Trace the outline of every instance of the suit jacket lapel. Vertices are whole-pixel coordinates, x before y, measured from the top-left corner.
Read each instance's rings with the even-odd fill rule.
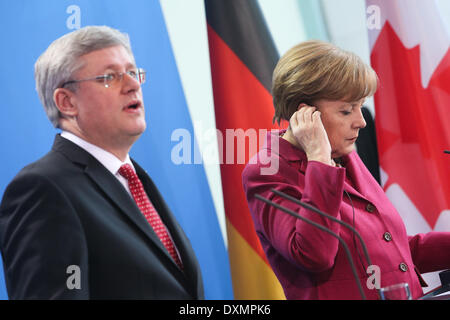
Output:
[[[158,189],[148,175],[136,162],[132,160],[133,164],[140,179],[141,180],[148,195],[155,208],[169,231],[179,253],[184,267],[184,273],[190,283],[190,288],[197,288],[199,281],[201,281],[198,264],[194,258],[195,254],[191,247],[190,242],[166,204]],[[180,271],[171,257],[170,259],[176,271]],[[196,297],[199,292],[195,292]]]
[[[347,171],[347,175],[351,180],[354,186],[354,187],[346,181],[345,184],[344,189],[348,192],[354,195],[367,201],[371,200],[367,198],[370,193],[370,188],[368,191],[367,189],[370,184],[368,180],[370,177],[362,170],[361,163],[358,162],[356,157],[357,157],[356,151],[353,152],[343,158],[343,160],[345,163],[345,167]]]
[[[72,142],[57,135],[53,146],[53,150],[64,153],[70,160],[83,166],[86,174],[105,194],[109,199],[119,207],[126,217],[130,219],[151,241],[166,257],[170,264],[181,273],[181,272],[163,245],[160,240],[147,221],[134,201],[115,177],[99,162],[87,152]]]

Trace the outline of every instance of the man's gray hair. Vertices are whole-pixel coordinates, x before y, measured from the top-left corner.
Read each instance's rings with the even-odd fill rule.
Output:
[[[67,81],[71,80],[72,75],[83,66],[79,58],[84,55],[97,50],[119,45],[123,46],[134,60],[128,35],[117,30],[106,26],[88,26],[67,34],[54,41],[38,59],[35,64],[35,75],[36,89],[42,104],[49,119],[54,126],[59,129],[59,121],[62,116],[57,107],[54,101],[53,96],[54,91]]]

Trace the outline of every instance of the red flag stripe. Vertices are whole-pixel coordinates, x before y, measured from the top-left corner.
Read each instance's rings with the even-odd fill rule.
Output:
[[[208,26],[211,65],[213,65],[212,72],[212,78],[216,119],[216,125],[224,137],[223,144],[223,156],[224,162],[221,166],[221,174],[224,193],[224,202],[226,215],[233,226],[260,256],[267,262],[267,260],[257,237],[242,187],[241,178],[242,171],[245,165],[236,163],[232,164],[225,164],[227,152],[226,143],[234,143],[226,139],[226,129],[250,129],[259,130],[265,128],[270,129],[275,127],[271,122],[273,111],[272,98],[270,94],[246,66],[216,33],[212,28]],[[247,154],[245,161],[248,161],[252,154]],[[235,151],[235,162],[237,160]]]

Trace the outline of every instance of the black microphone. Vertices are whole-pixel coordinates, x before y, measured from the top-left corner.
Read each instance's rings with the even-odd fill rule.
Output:
[[[420,298],[418,299],[421,300],[446,300],[450,299],[448,295],[443,297],[439,297],[444,293],[450,291],[450,270],[446,270],[439,273],[439,277],[441,281],[441,286],[438,287]]]
[[[305,222],[329,234],[338,239],[341,244],[346,252],[347,258],[352,270],[353,275],[355,279],[358,289],[363,300],[366,300],[366,296],[359,280],[353,260],[348,246],[342,238],[332,231],[325,227],[300,215],[293,211],[267,199],[258,194],[255,194],[255,198],[256,198],[284,212]]]
[[[367,247],[359,232],[353,227],[347,223],[336,218],[322,211],[315,207],[301,201],[281,191],[272,188],[271,191],[277,195],[285,199],[295,203],[303,207],[331,220],[345,227],[351,231],[351,232],[357,236],[363,249],[364,255],[369,266],[373,265],[372,264],[370,257],[368,253]],[[381,299],[383,300],[378,288],[377,290]]]

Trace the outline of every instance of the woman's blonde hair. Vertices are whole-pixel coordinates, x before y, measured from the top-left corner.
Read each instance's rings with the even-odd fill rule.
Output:
[[[288,121],[301,103],[312,105],[319,100],[323,99],[330,100],[340,100],[348,102],[358,101],[363,98],[371,96],[375,93],[378,87],[378,78],[374,70],[366,64],[355,54],[341,49],[332,44],[314,40],[301,43],[293,47],[282,56],[274,70],[272,82],[272,91],[275,114],[273,120],[279,123],[283,119]]]

